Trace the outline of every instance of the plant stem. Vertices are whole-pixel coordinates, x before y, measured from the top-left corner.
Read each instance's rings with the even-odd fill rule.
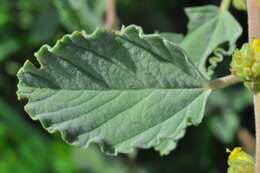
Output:
[[[255,38],[260,38],[260,8],[258,4],[257,0],[247,0],[248,14],[248,21],[249,27],[248,31],[249,37],[249,41],[250,41]],[[254,101],[255,119],[256,137],[256,160],[255,173],[260,173],[260,94],[254,94]]]
[[[248,26],[249,41],[255,38],[260,38],[260,8],[258,4],[257,0],[247,0],[248,16],[248,20],[249,28]]]
[[[221,10],[225,11],[229,9],[231,2],[231,0],[222,0],[220,7]]]
[[[222,77],[218,79],[210,81],[210,82],[207,86],[206,88],[213,90],[215,90],[227,87],[228,86],[241,82],[242,81],[238,79],[238,78],[233,75],[229,75],[229,76]]]
[[[256,162],[255,173],[259,173],[260,171],[260,94],[256,94],[255,96],[254,94],[254,102],[255,116],[255,120],[256,136]]]
[[[107,0],[107,12],[106,16],[105,27],[108,29],[113,29],[115,23],[116,17],[116,3],[115,1],[117,0]]]
[[[239,130],[237,135],[239,140],[243,147],[245,151],[251,154],[254,154],[255,152],[255,147],[256,143],[255,138],[248,130],[244,128],[240,128],[240,130]]]

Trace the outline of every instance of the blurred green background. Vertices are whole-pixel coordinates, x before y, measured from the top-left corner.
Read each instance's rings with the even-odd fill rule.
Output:
[[[31,120],[23,110],[24,103],[18,102],[16,96],[16,88],[17,82],[16,73],[27,58],[33,61],[33,55],[43,43],[52,45],[65,34],[70,33],[75,30],[86,30],[89,34],[98,26],[102,26],[106,8],[106,0],[0,0],[0,173],[160,173],[223,173],[227,170],[225,147],[245,146],[247,151],[252,153],[254,142],[251,138],[254,134],[253,109],[249,93],[239,85],[231,88],[216,92],[211,98],[204,121],[199,127],[189,127],[186,135],[179,143],[177,149],[167,156],[160,157],[159,153],[152,150],[141,150],[131,155],[122,155],[115,157],[106,156],[93,146],[85,150],[74,148],[61,141],[59,134],[51,135],[44,131],[40,124]],[[117,24],[136,24],[142,26],[146,33],[161,32],[169,32],[186,33],[187,18],[184,13],[184,7],[198,6],[210,4],[219,5],[221,1],[207,0],[117,0]],[[235,9],[231,6],[231,12],[246,31],[247,26],[246,13]],[[224,62],[218,66],[217,71],[214,77],[222,76],[228,74],[228,65],[231,57],[225,57]],[[239,46],[248,39],[245,31],[237,45]]]

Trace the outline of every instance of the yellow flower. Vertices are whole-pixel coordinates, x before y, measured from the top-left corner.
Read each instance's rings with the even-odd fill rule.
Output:
[[[231,154],[229,155],[228,160],[229,169],[228,167],[228,173],[254,173],[255,166],[255,162],[253,158],[248,154],[243,151],[242,148],[238,147],[236,147],[236,148],[231,151],[232,150],[227,149],[227,152]]]
[[[260,53],[260,39],[254,39],[252,42],[252,46],[255,51],[256,52]]]

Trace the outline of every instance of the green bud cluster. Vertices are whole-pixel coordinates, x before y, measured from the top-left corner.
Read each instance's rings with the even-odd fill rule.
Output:
[[[233,5],[236,9],[241,10],[245,10],[246,12],[247,8],[247,1],[245,0],[233,0]]]
[[[233,54],[232,58],[231,69],[232,74],[234,75],[243,81],[244,81],[244,83],[252,92],[256,93],[260,92],[260,39],[254,39],[252,42],[244,44],[241,49],[236,49]]]

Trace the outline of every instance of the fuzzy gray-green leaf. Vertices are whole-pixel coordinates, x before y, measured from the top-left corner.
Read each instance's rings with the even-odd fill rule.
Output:
[[[154,147],[163,154],[167,154],[176,146],[176,142],[183,136],[187,126],[199,124],[203,117],[206,101],[210,91],[204,88],[208,81],[193,64],[186,55],[185,51],[175,44],[163,39],[159,34],[145,35],[138,26],[129,26],[116,33],[103,30],[98,30],[91,35],[87,35],[84,33],[76,32],[63,38],[54,47],[44,46],[35,54],[40,64],[40,69],[28,61],[24,65],[18,74],[19,81],[18,88],[18,98],[27,98],[28,102],[25,109],[34,120],[40,120],[44,127],[50,132],[60,131],[67,142],[82,147],[86,147],[91,143],[98,143],[104,151],[111,154],[132,152],[136,148],[147,148]]]

